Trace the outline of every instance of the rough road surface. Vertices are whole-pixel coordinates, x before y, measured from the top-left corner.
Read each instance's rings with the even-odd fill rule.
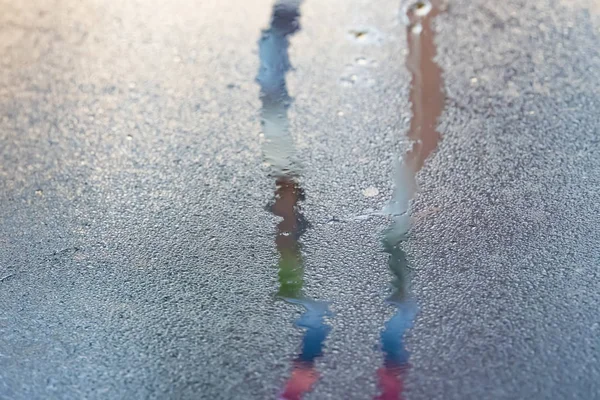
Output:
[[[274,12],[271,0],[135,1],[84,0],[0,1],[0,399],[275,399],[292,373],[305,330],[295,325],[303,307],[279,299],[277,225],[281,219],[269,210],[277,189],[263,158],[266,136],[261,125],[261,85],[255,81],[262,61],[258,43]],[[411,272],[411,291],[419,310],[404,343],[411,356],[403,392],[407,400],[550,399],[600,399],[600,3],[594,0],[450,0],[447,10],[433,18],[437,62],[444,81],[445,105],[437,126],[442,139],[419,172],[410,238],[402,244]],[[304,399],[372,399],[380,393],[377,372],[384,362],[379,335],[395,309],[385,301],[392,291],[388,257],[380,242],[389,219],[378,214],[393,194],[393,164],[409,147],[411,72],[406,66],[408,43],[401,2],[394,0],[307,0],[300,4],[299,28],[287,36],[290,67],[285,76],[289,100],[283,107],[295,148],[306,228],[301,237],[304,297],[328,303],[327,337],[313,367],[320,375]]]

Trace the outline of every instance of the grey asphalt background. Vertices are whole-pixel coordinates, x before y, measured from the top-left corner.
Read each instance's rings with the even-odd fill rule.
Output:
[[[257,42],[270,17],[272,3],[266,0],[86,1],[0,1],[0,399],[274,399],[288,375],[303,333],[292,326],[301,309],[277,300],[275,219],[265,208],[275,190],[261,156]],[[448,11],[436,18],[438,61],[443,69],[448,103],[439,125],[444,139],[419,176],[421,192],[415,201],[415,225],[406,249],[414,271],[413,288],[421,310],[407,339],[412,368],[407,381],[407,399],[600,399],[599,315],[600,215],[600,6],[597,1],[451,0]],[[305,215],[312,225],[303,237],[306,266],[306,292],[311,298],[331,301],[332,330],[318,365],[323,377],[307,399],[368,399],[377,393],[375,372],[383,360],[378,347],[379,331],[393,310],[384,304],[391,278],[378,236],[388,221],[378,218],[337,222],[381,208],[390,196],[392,160],[407,147],[409,73],[405,68],[406,38],[398,1],[307,1],[302,5],[301,30],[291,38],[288,90],[294,99],[289,115],[303,169],[302,184],[306,192]],[[365,198],[363,189],[376,187],[380,195]],[[368,34],[356,40],[351,30],[365,30]]]

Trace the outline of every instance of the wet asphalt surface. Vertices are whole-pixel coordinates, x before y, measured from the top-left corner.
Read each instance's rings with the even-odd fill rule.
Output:
[[[276,216],[268,211],[276,186],[263,162],[258,69],[258,41],[269,22],[273,4],[268,0],[141,2],[83,1],[15,2],[0,0],[0,399],[275,399],[286,379],[304,333],[293,324],[303,310],[277,298]],[[435,18],[437,58],[445,82],[446,106],[439,120],[440,143],[419,174],[410,239],[403,245],[412,273],[412,290],[420,309],[406,340],[411,366],[405,383],[407,399],[600,399],[600,233],[600,5],[596,0],[520,1],[451,0],[448,10]],[[302,171],[303,213],[309,224],[301,239],[305,266],[304,291],[312,299],[329,301],[331,330],[317,364],[321,378],[305,399],[370,399],[378,393],[376,372],[383,360],[378,335],[394,310],[386,303],[391,277],[379,238],[388,221],[383,217],[355,218],[381,209],[392,195],[392,161],[408,148],[410,74],[405,65],[407,41],[398,1],[306,1],[301,6],[300,29],[290,38],[289,123]]]

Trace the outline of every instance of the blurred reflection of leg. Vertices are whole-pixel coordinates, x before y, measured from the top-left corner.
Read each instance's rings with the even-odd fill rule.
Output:
[[[301,352],[293,363],[293,368],[292,373],[286,384],[282,393],[279,399],[292,400],[301,399],[302,395],[310,391],[318,379],[319,374],[315,366],[315,360],[323,354],[324,342],[331,330],[330,326],[326,325],[324,320],[326,316],[330,315],[327,303],[314,301],[306,299],[288,299],[293,303],[301,304],[305,307],[306,311],[298,320],[296,326],[306,329],[303,339],[302,348]]]

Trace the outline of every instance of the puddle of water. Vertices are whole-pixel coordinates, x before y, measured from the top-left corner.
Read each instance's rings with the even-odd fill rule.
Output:
[[[381,348],[384,355],[384,364],[378,371],[378,377],[381,394],[375,398],[381,400],[394,400],[403,399],[404,380],[409,368],[409,354],[404,345],[403,338],[407,330],[411,328],[418,308],[410,293],[410,278],[407,258],[400,245],[406,240],[410,225],[410,202],[417,191],[416,176],[423,166],[426,160],[436,149],[442,137],[437,130],[437,123],[444,107],[442,71],[434,60],[436,54],[435,35],[432,25],[432,20],[443,11],[441,1],[414,1],[405,8],[405,20],[407,24],[408,52],[406,65],[412,75],[410,98],[412,109],[412,115],[408,136],[413,142],[412,147],[394,166],[394,189],[392,198],[384,211],[391,216],[392,222],[384,232],[382,242],[384,250],[389,254],[388,266],[394,277],[393,283],[394,291],[388,300],[397,310],[385,326],[381,334]]]
[[[308,226],[301,209],[301,203],[304,199],[304,193],[299,182],[300,170],[293,139],[290,133],[287,111],[291,103],[286,84],[285,76],[291,67],[288,50],[289,46],[289,37],[299,30],[300,0],[280,1],[274,5],[270,27],[262,32],[259,42],[260,70],[256,79],[260,86],[262,129],[265,140],[263,147],[264,160],[271,167],[271,174],[275,179],[276,189],[274,195],[274,201],[270,207],[272,213],[282,219],[278,224],[275,242],[279,255],[278,268],[279,288],[277,293],[278,297],[290,303],[303,306],[305,311],[296,322],[296,326],[305,330],[300,354],[292,362],[292,372],[278,398],[290,400],[300,399],[302,395],[311,390],[319,376],[314,361],[322,355],[325,340],[330,330],[329,326],[325,324],[325,318],[330,315],[327,303],[312,300],[304,296],[302,292],[304,280],[304,263],[301,250],[300,238]]]

